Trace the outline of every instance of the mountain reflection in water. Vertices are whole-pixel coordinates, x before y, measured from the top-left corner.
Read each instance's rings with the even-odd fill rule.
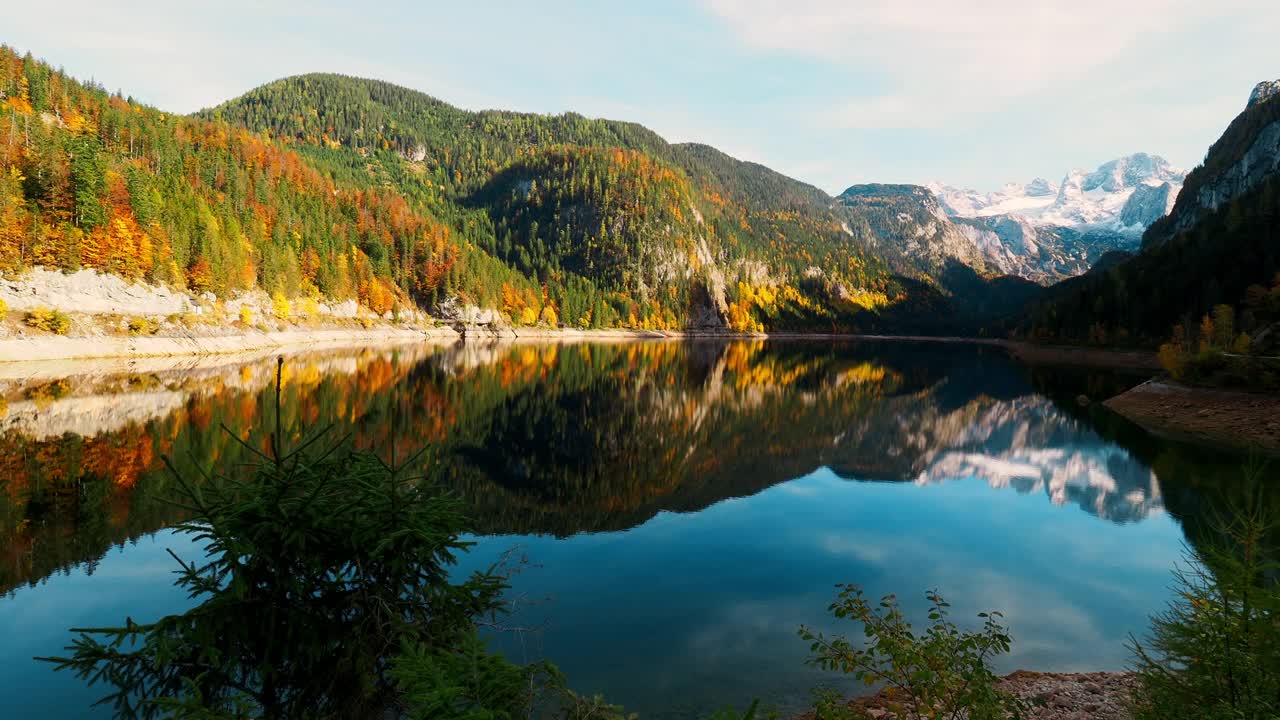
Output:
[[[612,344],[413,346],[355,354],[293,357],[285,363],[281,415],[295,441],[326,425],[358,446],[403,459],[425,446],[424,471],[466,502],[481,538],[473,564],[520,543],[540,566],[521,590],[555,597],[543,650],[588,692],[602,691],[647,713],[674,712],[649,690],[660,686],[687,699],[689,714],[766,690],[781,701],[815,679],[799,666],[803,648],[792,648],[795,624],[819,620],[835,581],[902,582],[884,590],[915,594],[946,578],[921,568],[961,569],[974,591],[1010,613],[1064,594],[1090,607],[1061,611],[1052,634],[1017,627],[1026,662],[1087,667],[1115,663],[1124,638],[1163,598],[1164,577],[1178,544],[1165,506],[1190,535],[1233,479],[1237,460],[1154,439],[1095,405],[1076,404],[1080,392],[1100,399],[1132,379],[1027,369],[992,349],[895,343],[662,341]],[[248,452],[221,427],[265,449],[261,422],[272,401],[273,361],[266,362],[0,383],[0,594],[0,621],[35,602],[67,598],[59,583],[90,584],[95,572],[149,552],[130,544],[180,519],[159,457],[166,454],[185,472],[246,461]],[[1117,545],[1082,549],[1049,572],[1034,542],[1075,542],[1087,534]],[[32,651],[56,651],[73,614],[26,631]],[[146,617],[147,595],[172,580],[158,570],[118,590]],[[0,689],[45,682],[53,693],[75,679],[0,670]],[[606,637],[625,673],[592,663]],[[1114,570],[1116,549],[1143,542]],[[609,603],[620,602],[628,624],[617,625]],[[119,621],[84,611],[94,623]],[[1150,525],[1137,536],[1120,529]]]

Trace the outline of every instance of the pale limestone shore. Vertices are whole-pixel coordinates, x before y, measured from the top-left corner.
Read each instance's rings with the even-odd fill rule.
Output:
[[[1027,363],[1137,368],[1157,367],[1153,354],[1034,345],[1030,343],[984,338],[802,333],[739,334],[721,330],[661,331],[641,330],[581,330],[569,328],[515,328],[480,325],[482,312],[462,313],[445,322],[462,323],[457,331],[415,309],[405,311],[403,324],[391,324],[389,315],[379,318],[353,301],[316,304],[311,319],[321,327],[290,327],[274,322],[273,299],[260,290],[220,300],[209,293],[198,296],[184,291],[137,282],[87,269],[69,273],[54,269],[35,268],[14,277],[0,277],[0,305],[16,313],[48,307],[71,315],[73,323],[69,337],[30,331],[11,316],[12,328],[0,316],[0,368],[9,363],[101,358],[190,357],[304,349],[335,349],[423,339],[428,342],[612,342],[686,338],[883,341],[974,344],[1000,347]],[[161,329],[158,334],[133,336],[126,333],[128,319],[144,319]],[[236,318],[246,311],[252,319],[235,326],[212,318]],[[171,321],[176,317],[192,318],[195,324]],[[370,329],[359,328],[357,323],[377,323]],[[273,331],[262,326],[261,322],[278,326]],[[256,324],[261,330],[243,327]]]
[[[431,341],[456,342],[461,336],[451,328],[423,330],[392,327],[377,327],[369,329],[355,328],[300,329],[173,336],[78,336],[30,335],[0,339],[0,363],[27,363],[100,358],[136,358],[243,354],[266,351],[271,352],[301,349],[312,350],[350,348],[413,341]]]
[[[521,327],[493,329],[485,328],[422,327],[382,325],[367,329],[344,327],[282,329],[271,331],[252,330],[155,336],[92,335],[88,336],[23,335],[0,337],[0,378],[13,374],[6,366],[16,363],[45,363],[53,361],[119,358],[163,358],[338,349],[420,341],[430,343],[532,343],[627,342],[639,340],[775,340],[897,342],[982,345],[1002,349],[1019,359],[1034,364],[1143,369],[1157,368],[1154,354],[1071,347],[1046,346],[1000,339],[983,338],[777,332],[748,334],[719,331],[679,331]]]
[[[0,337],[0,375],[8,374],[13,363],[39,363],[43,369],[50,362],[69,360],[170,358],[262,354],[286,352],[346,349],[412,342],[450,344],[464,341],[482,343],[531,342],[596,342],[679,339],[691,336],[685,333],[620,330],[593,330],[522,328],[495,333],[484,330],[461,332],[450,327],[418,328],[384,326],[369,328],[299,328],[271,331],[252,330],[157,336],[63,336],[40,334]]]

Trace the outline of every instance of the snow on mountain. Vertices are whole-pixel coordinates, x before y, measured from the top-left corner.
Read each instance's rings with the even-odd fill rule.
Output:
[[[983,193],[973,190],[959,189],[934,182],[926,185],[938,198],[948,215],[962,217],[986,217],[998,215],[1017,214],[1024,216],[1036,216],[1053,202],[1059,191],[1059,186],[1041,178],[1026,184],[1009,183],[996,192]]]
[[[1120,222],[1126,203],[1138,188],[1170,186],[1165,211],[1170,208],[1185,177],[1185,171],[1174,168],[1161,157],[1139,153],[1105,163],[1093,171],[1072,170],[1057,185],[1040,177],[1025,184],[1010,183],[995,192],[985,193],[933,183],[926,186],[937,195],[943,207],[950,216],[974,218],[1004,215],[1019,215],[1036,224],[1078,228],[1084,225],[1107,225],[1116,230],[1128,230],[1140,233],[1150,221],[1140,225],[1125,225]]]
[[[1011,183],[991,193],[933,183],[925,186],[935,194],[948,218],[965,227],[994,269],[1046,283],[1085,272],[1096,259],[1110,250],[1136,250],[1146,227],[1171,209],[1186,175],[1160,157],[1140,152],[1107,162],[1092,171],[1072,170],[1057,184],[1039,177],[1025,184]]]

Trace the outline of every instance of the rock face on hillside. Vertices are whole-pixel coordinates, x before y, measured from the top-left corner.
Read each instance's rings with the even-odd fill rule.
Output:
[[[10,309],[20,310],[47,307],[65,311],[95,314],[144,315],[169,315],[201,311],[201,304],[195,297],[163,287],[134,282],[118,276],[87,269],[69,273],[37,267],[17,278],[0,278],[0,301],[4,301]]]
[[[1198,188],[1194,201],[1177,213],[1173,227],[1175,232],[1191,228],[1205,212],[1215,210],[1260,184],[1267,177],[1280,170],[1280,120],[1270,124],[1259,133],[1249,148],[1234,164]]]
[[[957,261],[979,272],[988,270],[984,255],[975,243],[974,238],[950,221],[934,194],[920,185],[872,183],[851,186],[835,200],[837,208],[847,213],[849,223],[859,225],[868,239],[869,249],[881,257],[898,272],[936,277],[951,261]]]
[[[1114,250],[1135,251],[1146,228],[1169,211],[1186,175],[1159,156],[1139,153],[1108,161],[1092,171],[1072,170],[1057,184],[1039,177],[1025,184],[1011,183],[994,192],[985,193],[933,183],[927,187],[937,195],[943,209],[951,220],[969,228],[969,234],[993,270],[1017,275],[1046,284],[1085,272],[1101,255]]]
[[[1121,210],[1119,217],[1120,225],[1127,227],[1147,227],[1166,213],[1174,199],[1172,183],[1166,182],[1159,185],[1141,185],[1136,187]]]
[[[273,299],[264,291],[258,290],[219,300],[211,293],[196,294],[159,285],[126,279],[120,276],[91,269],[83,269],[69,273],[42,267],[36,267],[16,276],[0,278],[0,301],[13,310],[52,309],[84,316],[120,316],[162,318],[178,315],[207,316],[217,308],[225,318],[237,318],[244,307],[253,318],[272,317]],[[355,299],[329,303],[319,302],[314,305],[315,316],[342,320],[373,316],[370,311],[359,306]],[[425,317],[417,311],[407,310],[404,318],[420,322]]]

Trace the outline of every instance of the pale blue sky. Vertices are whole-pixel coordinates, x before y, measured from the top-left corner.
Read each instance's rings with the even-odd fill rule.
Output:
[[[541,112],[566,111],[641,122],[673,141],[697,140],[836,192],[855,182],[945,182],[984,189],[1041,176],[1057,181],[1071,167],[1092,167],[1122,154],[1146,150],[1190,169],[1242,107],[1254,82],[1280,77],[1280,3],[1273,0],[983,0],[698,0],[487,2],[481,0],[361,3],[229,0],[225,2],[65,0],[51,6],[28,2],[5,10],[0,40],[169,111],[186,112],[217,103],[277,77],[311,71],[332,71],[391,80],[472,109],[491,107]]]

